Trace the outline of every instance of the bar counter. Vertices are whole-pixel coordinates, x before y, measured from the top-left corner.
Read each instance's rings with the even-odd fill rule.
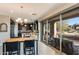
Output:
[[[38,40],[32,37],[27,37],[29,38],[10,38],[5,41],[6,42],[20,42],[33,40]]]
[[[24,46],[24,42],[26,41],[30,41],[33,40],[34,41],[35,49],[35,55],[39,54],[38,53],[38,42],[37,38],[33,37],[28,37],[24,38],[10,38],[5,41],[6,42],[20,42],[20,55],[24,55],[24,48],[23,50]],[[6,49],[5,47],[4,49]],[[6,51],[5,50],[5,52],[6,52]]]

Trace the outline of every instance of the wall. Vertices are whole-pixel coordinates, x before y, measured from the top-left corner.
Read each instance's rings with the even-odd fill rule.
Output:
[[[6,32],[0,32],[0,45],[1,47],[2,45],[1,41],[2,42],[3,42],[7,39],[10,38],[10,17],[8,16],[4,16],[0,15],[0,25],[2,23],[6,23],[8,27],[7,28],[8,31]]]

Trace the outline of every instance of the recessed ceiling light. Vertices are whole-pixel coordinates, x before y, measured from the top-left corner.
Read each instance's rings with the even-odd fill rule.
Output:
[[[23,6],[20,6],[20,8],[23,8]]]
[[[32,13],[32,15],[38,15],[36,13]]]

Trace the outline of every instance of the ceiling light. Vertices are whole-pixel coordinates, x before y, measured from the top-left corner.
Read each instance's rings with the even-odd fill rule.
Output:
[[[36,13],[32,13],[32,15],[38,15]]]
[[[27,22],[27,19],[24,19],[24,22]]]
[[[26,27],[28,25],[23,25]]]
[[[23,8],[23,6],[20,6],[20,8]]]
[[[21,18],[19,18],[15,20],[17,21],[15,22],[20,22],[21,20]]]
[[[17,20],[16,18],[16,22],[19,22],[18,18]]]
[[[19,22],[21,19],[22,18],[18,18]]]
[[[18,22],[23,23],[23,21],[21,20]]]
[[[32,27],[32,25],[29,26]]]

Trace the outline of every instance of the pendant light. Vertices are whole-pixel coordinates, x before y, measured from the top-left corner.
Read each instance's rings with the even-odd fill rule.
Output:
[[[17,17],[16,22],[19,23],[23,25],[25,23],[27,23],[27,19],[18,18]],[[23,6],[20,6],[21,11],[19,12],[21,12],[21,16],[22,16],[22,12]]]

